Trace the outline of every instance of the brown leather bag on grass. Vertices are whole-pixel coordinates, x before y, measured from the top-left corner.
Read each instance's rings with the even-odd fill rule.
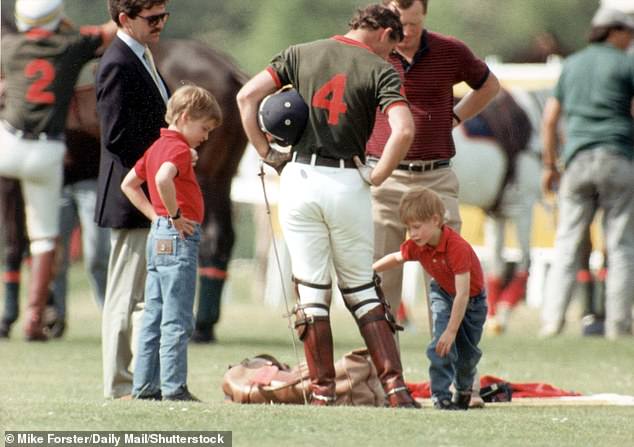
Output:
[[[224,375],[222,386],[226,401],[238,403],[255,403],[304,404],[302,385],[305,389],[306,397],[310,398],[308,371],[305,361],[293,369],[269,355],[263,354],[245,360],[234,366],[230,367]],[[359,349],[347,353],[335,363],[336,379],[336,405],[371,406],[385,406],[385,395],[367,349]]]

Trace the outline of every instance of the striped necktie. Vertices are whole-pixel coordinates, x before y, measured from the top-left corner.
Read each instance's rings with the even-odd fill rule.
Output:
[[[163,84],[156,68],[152,54],[149,47],[145,47],[144,58],[150,70],[150,73],[165,103],[167,103],[167,92]]]

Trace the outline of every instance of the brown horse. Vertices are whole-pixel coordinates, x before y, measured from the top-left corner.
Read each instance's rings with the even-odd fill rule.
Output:
[[[232,178],[236,172],[247,141],[241,125],[235,97],[247,77],[227,56],[198,42],[191,40],[165,40],[153,49],[158,66],[172,92],[183,82],[191,82],[210,90],[217,98],[223,111],[224,124],[213,132],[210,137],[199,150],[199,159],[196,168],[204,197],[206,213],[204,221],[200,253],[200,276],[199,302],[194,340],[206,342],[215,340],[213,329],[220,316],[220,299],[235,238],[233,227],[230,195]],[[79,170],[95,164],[99,157],[98,126],[94,85],[84,84],[77,87],[67,120],[67,152],[65,162],[65,175],[72,177]],[[14,211],[0,213],[0,224],[4,230],[6,259],[5,268],[5,285],[9,279],[14,289],[19,278],[19,267],[25,243],[24,223],[15,215],[23,215],[23,205],[15,180],[3,179],[0,184],[0,210]],[[12,323],[17,317],[17,302],[13,310],[6,300],[3,321]],[[9,31],[12,27],[7,28],[3,19],[3,32]]]
[[[235,238],[232,222],[232,210],[230,196],[232,179],[236,172],[247,142],[241,123],[235,98],[238,91],[249,78],[233,62],[224,55],[198,42],[187,40],[164,40],[153,50],[160,70],[172,91],[182,82],[193,82],[211,91],[217,98],[223,110],[224,124],[213,132],[207,141],[199,150],[199,158],[196,169],[204,198],[206,212],[200,249],[200,266],[199,270],[200,286],[194,341],[206,342],[215,340],[213,329],[219,318],[221,294]]]

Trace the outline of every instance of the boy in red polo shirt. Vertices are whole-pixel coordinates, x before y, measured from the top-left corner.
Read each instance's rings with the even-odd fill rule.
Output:
[[[195,292],[201,225],[204,214],[203,198],[193,167],[191,148],[195,148],[206,140],[210,131],[220,125],[222,118],[221,110],[213,95],[201,87],[187,85],[178,89],[169,100],[165,119],[170,127],[161,130],[161,136],[143,155],[122,182],[121,188],[129,199],[152,223],[147,243],[147,275],[145,293],[145,306],[134,373],[132,395],[138,399],[199,401],[187,389],[187,345],[193,331],[193,307]],[[147,181],[149,200],[142,188]]]
[[[478,346],[482,333],[487,311],[482,269],[476,254],[468,242],[448,226],[444,224],[445,208],[439,196],[431,190],[424,188],[414,188],[403,197],[400,206],[400,220],[407,226],[410,238],[401,245],[400,251],[389,254],[374,263],[373,270],[380,272],[396,267],[407,261],[419,261],[432,279],[430,296],[433,325],[433,337],[426,354],[430,360],[430,375],[432,399],[435,408],[445,410],[468,410],[476,367],[482,354]],[[453,381],[456,392],[452,400],[450,387]]]

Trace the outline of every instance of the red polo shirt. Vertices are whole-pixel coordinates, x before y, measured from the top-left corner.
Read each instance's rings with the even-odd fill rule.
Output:
[[[456,38],[424,30],[421,40],[420,48],[414,56],[411,66],[399,53],[393,53],[389,60],[401,77],[406,98],[409,102],[415,125],[415,138],[405,158],[409,160],[430,160],[451,158],[456,154],[452,136],[453,86],[463,81],[474,89],[480,88],[487,79],[489,72],[487,65],[475,56],[465,44]],[[366,146],[366,153],[379,158],[391,131],[386,114],[377,111],[374,130]]]
[[[155,180],[156,174],[163,163],[170,162],[176,166],[178,173],[174,179],[177,203],[181,210],[182,216],[201,224],[204,216],[204,204],[201,190],[194,171],[189,145],[180,132],[161,128],[160,138],[147,149],[142,158],[137,161],[134,168],[137,176],[147,182],[151,202],[156,213],[161,216],[168,216],[169,214],[159,195]]]
[[[438,245],[434,247],[429,245],[421,246],[416,245],[412,240],[405,241],[401,246],[401,253],[405,261],[419,261],[430,276],[434,278],[442,289],[455,296],[456,292],[455,285],[455,276],[461,273],[470,272],[470,287],[469,296],[473,297],[483,292],[483,274],[480,262],[475,252],[469,243],[447,225],[443,225],[441,237]]]

